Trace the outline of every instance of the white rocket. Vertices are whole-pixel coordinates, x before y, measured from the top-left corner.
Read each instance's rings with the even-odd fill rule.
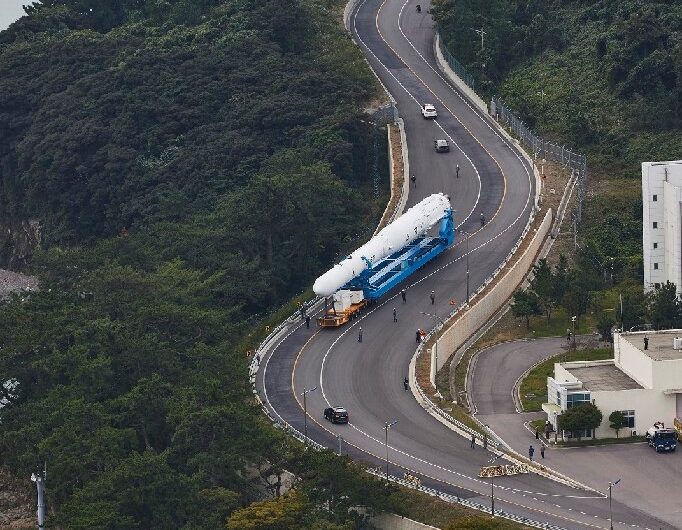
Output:
[[[365,259],[373,264],[399,250],[425,234],[430,228],[440,221],[451,206],[448,197],[441,193],[431,195],[412,207],[399,218],[385,227],[369,241],[360,247],[331,269],[316,279],[313,286],[314,293],[319,296],[330,296],[348,282],[359,275],[369,266]]]

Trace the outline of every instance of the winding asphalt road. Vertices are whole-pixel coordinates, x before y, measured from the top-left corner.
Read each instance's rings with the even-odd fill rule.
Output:
[[[457,244],[408,280],[407,303],[403,305],[397,292],[390,293],[361,318],[338,330],[306,329],[304,325],[296,326],[262,358],[256,382],[259,395],[274,418],[304,431],[301,391],[305,388],[318,388],[307,395],[308,436],[335,450],[341,435],[343,452],[374,465],[382,465],[386,455],[384,424],[398,420],[389,432],[388,453],[392,474],[401,475],[406,469],[434,488],[488,505],[491,485],[476,475],[493,455],[481,448],[471,449],[468,441],[454,433],[425,412],[402,386],[415,350],[415,329],[432,327],[435,322],[422,311],[444,316],[451,310],[450,299],[463,300],[466,292],[464,249],[465,236],[459,234]],[[469,241],[472,291],[496,268],[517,241],[531,213],[535,191],[531,168],[493,126],[437,71],[433,50],[434,24],[427,13],[428,3],[421,0],[422,14],[415,13],[416,0],[361,0],[351,14],[351,27],[354,38],[397,103],[408,137],[410,169],[417,178],[417,188],[411,190],[408,207],[435,191],[449,194],[460,229],[471,233]],[[567,528],[608,528],[608,504],[602,496],[579,491],[532,474],[498,479],[495,483],[496,509]],[[614,502],[614,519],[617,527],[666,528],[654,518]],[[344,405],[350,412],[350,425],[334,427],[323,420],[322,410],[329,405]],[[436,121],[421,118],[419,103],[434,103],[440,115]],[[432,140],[447,137],[453,146],[449,154],[435,154]],[[490,221],[481,229],[478,218],[481,211]],[[434,289],[437,301],[432,305],[428,295]],[[393,323],[392,310],[397,308],[398,323]],[[357,340],[360,325],[363,330],[363,343]],[[457,163],[461,167],[459,179],[454,173]]]

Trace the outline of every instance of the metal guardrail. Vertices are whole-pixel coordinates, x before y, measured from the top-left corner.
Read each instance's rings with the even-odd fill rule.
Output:
[[[481,503],[469,500],[459,496],[442,492],[430,487],[420,485],[411,480],[400,478],[393,475],[389,475],[388,480],[399,485],[426,493],[432,496],[437,497],[446,502],[454,504],[459,504],[480,511],[490,513],[491,509],[489,505],[485,505]],[[501,509],[495,509],[495,516],[536,528],[547,530],[567,530],[563,527],[538,521],[514,514]],[[380,468],[366,470],[369,474],[385,480],[387,478],[385,472]]]
[[[460,79],[473,90],[475,89],[475,82],[474,78],[458,60],[454,56],[445,45],[443,39],[439,37],[440,46],[443,56],[450,66]]]

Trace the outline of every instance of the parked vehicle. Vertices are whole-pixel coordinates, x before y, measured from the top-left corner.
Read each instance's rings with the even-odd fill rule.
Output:
[[[326,419],[332,423],[347,424],[349,420],[349,416],[345,408],[339,407],[329,407],[324,410],[324,415]]]
[[[449,152],[450,149],[448,141],[444,139],[438,139],[434,141],[434,147],[437,153],[438,152]]]
[[[437,112],[433,104],[424,104],[421,108],[422,116],[426,119],[436,118],[437,116]]]
[[[652,427],[648,429],[645,437],[649,446],[654,448],[656,452],[667,451],[673,452],[676,450],[677,440],[677,430],[670,428],[665,428],[664,422],[656,422]]]

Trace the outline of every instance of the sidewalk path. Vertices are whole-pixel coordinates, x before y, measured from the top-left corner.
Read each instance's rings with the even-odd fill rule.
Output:
[[[682,506],[677,485],[682,474],[682,454],[657,454],[644,443],[574,448],[547,448],[543,464],[550,468],[603,492],[608,489],[608,482],[621,478],[622,482],[613,490],[614,497],[628,505],[659,517],[676,528],[682,528]],[[566,338],[548,338],[506,343],[483,350],[478,354],[469,377],[469,390],[478,420],[490,426],[500,438],[518,453],[527,456],[529,446],[533,445],[535,449],[535,459],[540,460],[540,442],[523,424],[546,416],[543,412],[517,413],[512,394],[517,379],[531,366],[541,360],[562,352],[566,346]]]

